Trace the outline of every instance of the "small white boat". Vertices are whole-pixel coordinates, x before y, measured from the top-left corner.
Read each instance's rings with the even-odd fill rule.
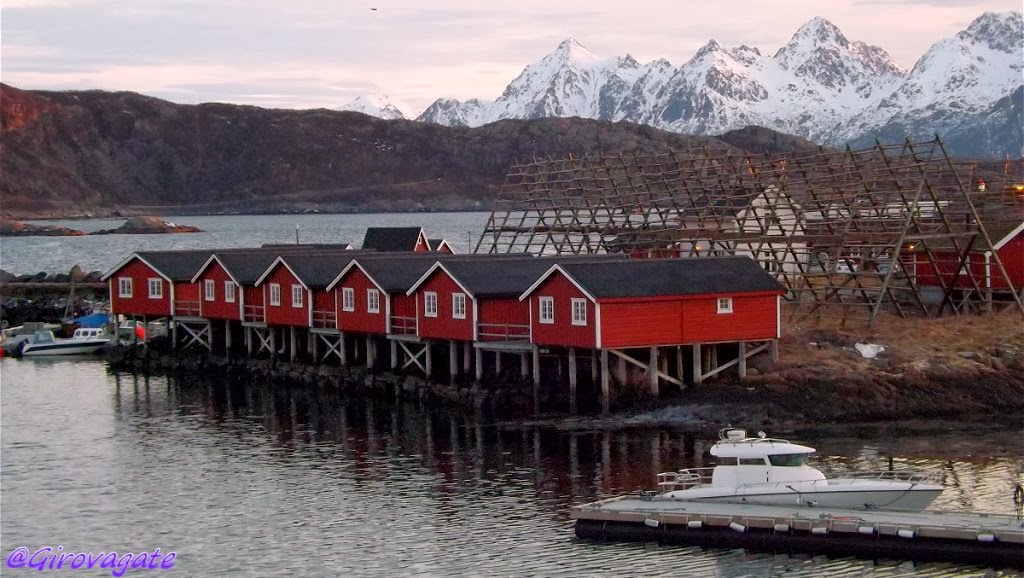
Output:
[[[18,345],[16,353],[22,356],[35,356],[78,355],[95,354],[112,344],[111,335],[101,328],[81,328],[76,330],[71,338],[63,339],[56,338],[52,331],[37,331],[29,339]]]
[[[814,448],[792,443],[786,440],[766,438],[762,431],[756,438],[747,437],[745,430],[724,428],[720,433],[720,439],[709,451],[720,463],[713,468],[694,468],[658,474],[659,488],[664,491],[663,496],[671,499],[774,505],[796,505],[829,508],[890,509],[924,510],[941,492],[943,488],[939,473],[893,470],[874,472],[844,473],[841,477],[828,478],[820,471],[805,464],[806,458],[815,452]]]

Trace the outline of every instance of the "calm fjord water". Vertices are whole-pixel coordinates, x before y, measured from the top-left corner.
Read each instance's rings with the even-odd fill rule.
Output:
[[[684,408],[630,418],[630,429],[569,430],[564,423],[494,423],[482,416],[348,397],[333,392],[110,373],[102,360],[0,360],[0,549],[5,557],[18,546],[80,552],[177,552],[172,570],[130,571],[125,575],[210,576],[828,576],[989,576],[1014,574],[970,566],[786,555],[641,544],[602,544],[575,540],[569,515],[571,505],[652,487],[657,472],[702,464],[711,441],[688,434],[689,418]],[[135,250],[244,246],[294,242],[297,224],[301,242],[360,242],[367,226],[424,226],[431,238],[444,238],[465,252],[487,222],[487,213],[388,215],[303,215],[164,218],[204,228],[205,233],[186,235],[6,238],[0,242],[0,268],[19,273],[66,271],[77,262],[86,270],[107,270]],[[820,428],[807,432],[771,431],[772,436],[791,436],[819,448],[823,469],[882,469],[892,459],[897,466],[940,468],[949,486],[933,507],[1009,512],[1024,445],[1020,424],[994,424],[988,428],[954,429],[933,422],[928,434],[882,428]],[[61,221],[61,225],[92,231],[119,226],[120,221]],[[40,575],[33,570],[2,568],[3,576]],[[109,569],[83,575],[110,576]]]
[[[22,360],[0,359],[2,444],[0,540],[5,557],[16,547],[63,546],[64,551],[176,552],[178,557],[168,576],[845,576],[989,576],[1003,573],[970,566],[799,556],[641,544],[603,544],[576,540],[568,513],[571,505],[651,487],[657,471],[701,464],[710,442],[685,433],[686,411],[677,412],[679,425],[612,430],[570,431],[551,424],[493,423],[482,417],[432,411],[418,405],[347,398],[333,391],[282,388],[110,373],[102,360]],[[890,437],[880,430],[835,431],[823,428],[799,435],[821,451],[820,467],[831,470],[884,468],[892,456],[897,466],[942,468],[949,488],[933,506],[1008,512],[1020,453],[1020,431],[1012,428]],[[4,568],[5,577],[31,573]]]

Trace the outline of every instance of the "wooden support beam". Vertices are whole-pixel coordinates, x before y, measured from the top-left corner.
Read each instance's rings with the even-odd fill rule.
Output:
[[[345,333],[341,332],[339,335],[340,349],[340,362],[342,366],[348,366],[347,347]]]
[[[540,386],[540,359],[539,348],[536,344],[532,348],[533,382],[535,386]]]
[[[777,338],[776,340],[772,340],[770,348],[770,355],[772,363],[777,363],[779,360],[779,346]]]
[[[431,342],[429,339],[424,341],[425,353],[425,364],[424,369],[427,379],[429,380],[432,373],[432,351]]]
[[[307,335],[307,352],[311,355],[314,360],[318,359],[318,342],[317,335],[310,330]]]
[[[685,370],[683,354],[683,350],[682,346],[677,346],[675,349],[677,369],[677,377],[681,382],[685,383]]]
[[[700,384],[702,381],[702,359],[701,344],[697,343],[692,345],[692,376],[694,384]]]
[[[253,343],[252,338],[252,328],[247,326],[243,328],[244,334],[244,339],[246,351],[247,356],[251,357],[252,353],[252,347]]]
[[[520,369],[521,377],[524,378],[528,376],[529,372],[529,368],[528,357],[526,353],[519,353],[520,361]]]
[[[289,347],[290,359],[293,361],[297,358],[297,331],[295,326],[291,326],[290,329],[289,343]]]
[[[224,324],[225,328],[225,345],[226,355],[230,357],[232,346],[232,320],[225,320]]]
[[[569,389],[570,415],[576,415],[577,411],[577,359],[575,347],[569,347],[568,369],[569,373]]]
[[[659,373],[659,347],[655,346],[651,346],[648,367],[647,369],[650,388],[650,392],[656,399],[659,394],[659,383],[658,379]]]
[[[390,340],[390,365],[391,369],[396,369],[398,365],[398,343],[394,340]]]
[[[471,368],[472,351],[473,349],[471,341],[463,341],[463,373],[468,376],[470,372]]]
[[[738,344],[738,355],[737,359],[738,365],[738,374],[740,379],[745,379],[747,375],[747,366],[746,361],[747,357],[746,348],[746,342],[741,340]]]
[[[621,384],[625,384],[627,380],[627,367],[625,358],[619,356],[617,360],[618,364],[618,379]]]
[[[449,370],[451,381],[454,382],[458,375],[458,357],[457,342],[453,339],[449,339]]]
[[[483,359],[483,353],[480,348],[476,348],[474,353],[475,369],[475,377],[477,382],[481,382],[483,377],[484,368]]]
[[[497,350],[495,352],[495,375],[500,376],[502,368],[501,365],[501,352]]]
[[[601,396],[602,414],[607,416],[610,412],[610,370],[608,362],[608,349],[601,349]]]
[[[599,374],[598,370],[599,364],[599,355],[598,350],[595,349],[590,351],[591,371],[591,379],[592,383],[597,383],[599,378]]]
[[[366,368],[372,370],[374,366],[375,360],[375,344],[371,335],[366,335],[365,339],[366,361]]]

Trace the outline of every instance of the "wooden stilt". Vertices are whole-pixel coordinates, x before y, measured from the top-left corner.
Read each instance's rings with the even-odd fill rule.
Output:
[[[429,380],[432,373],[432,349],[430,340],[425,340],[424,344],[425,350],[425,370],[426,378]]]
[[[458,375],[458,357],[457,342],[454,340],[449,340],[449,369],[451,381],[454,382]]]
[[[248,357],[252,357],[252,334],[251,336],[252,328],[247,326],[244,329],[244,340],[246,349],[246,353]]]
[[[366,369],[373,369],[375,359],[374,344],[372,336],[367,335],[365,339],[366,361]]]
[[[647,372],[648,370],[648,375],[651,395],[658,398],[659,392],[658,370],[659,364],[659,348],[656,346],[650,346],[650,357]]]
[[[608,350],[602,349],[600,354],[601,364],[601,394],[602,414],[607,415],[610,411],[610,374],[608,362]]]
[[[529,372],[528,361],[526,353],[520,353],[520,369],[521,377],[524,378],[528,376]]]
[[[225,330],[225,354],[230,357],[232,346],[232,322],[229,320],[225,320],[224,324]]]
[[[692,375],[694,384],[700,384],[702,381],[702,359],[701,344],[697,343],[692,345]]]
[[[310,331],[307,336],[308,352],[311,356],[314,361],[318,359],[318,343],[317,334]]]
[[[340,345],[340,362],[342,366],[348,366],[347,346],[346,342],[345,333],[341,332],[339,335]]]
[[[297,332],[296,327],[292,326],[290,327],[289,344],[289,349],[290,359],[293,361],[297,358]]]
[[[598,367],[599,359],[599,352],[595,349],[590,351],[591,369],[591,379],[592,383],[597,384],[599,377]]]
[[[617,369],[618,379],[620,384],[625,384],[627,379],[627,367],[625,359],[621,357],[617,357]]]
[[[746,352],[746,342],[741,340],[738,344],[738,352],[737,365],[739,377],[740,379],[744,379],[747,375]]]
[[[770,348],[770,352],[771,360],[774,363],[779,361],[779,349],[778,340],[772,340]]]
[[[539,386],[540,382],[540,360],[539,347],[535,344],[532,348],[532,362],[533,379],[534,385]]]
[[[271,358],[277,358],[276,337],[276,328],[271,327],[267,329],[269,332],[270,348]]]
[[[483,354],[481,348],[476,348],[474,353],[475,369],[475,373],[476,381],[478,382],[482,381],[484,368],[483,365]]]
[[[390,340],[390,365],[391,369],[396,369],[398,366],[398,346],[395,340]]]
[[[463,372],[467,377],[469,374],[471,369],[472,351],[473,349],[471,341],[463,341]]]
[[[569,364],[568,368],[569,374],[569,411],[571,415],[576,415],[577,411],[577,370],[576,347],[569,347]]]
[[[500,377],[501,371],[501,351],[495,351],[495,375]]]
[[[685,382],[685,376],[683,354],[682,346],[677,346],[675,350],[676,358],[677,372],[676,376],[680,379],[678,380]]]

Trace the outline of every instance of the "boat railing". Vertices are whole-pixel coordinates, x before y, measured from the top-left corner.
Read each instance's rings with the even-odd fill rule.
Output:
[[[665,472],[657,474],[659,489],[663,491],[671,491],[699,487],[703,485],[709,485],[712,481],[713,467],[705,468],[692,468],[684,469],[674,472]]]
[[[914,483],[926,483],[941,484],[943,481],[941,471],[923,470],[911,470],[890,470],[860,471],[830,472],[826,474],[826,478],[831,479],[856,479],[890,481],[900,481]]]

